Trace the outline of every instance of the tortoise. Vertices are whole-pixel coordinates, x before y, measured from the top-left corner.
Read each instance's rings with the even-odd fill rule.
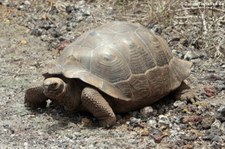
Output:
[[[66,47],[60,56],[47,72],[43,73],[44,79],[43,83],[39,86],[33,87],[26,90],[25,97],[25,105],[32,107],[37,107],[46,106],[46,101],[49,99],[58,104],[64,107],[65,110],[72,111],[86,111],[92,113],[98,120],[100,126],[107,127],[113,126],[116,122],[116,118],[115,113],[122,113],[142,108],[149,105],[154,102],[173,92],[177,99],[194,99],[195,96],[192,90],[183,81],[189,76],[192,64],[191,62],[183,60],[173,56],[166,42],[162,38],[143,26],[137,23],[132,23],[116,21],[101,26],[87,32],[82,35],[75,41]]]

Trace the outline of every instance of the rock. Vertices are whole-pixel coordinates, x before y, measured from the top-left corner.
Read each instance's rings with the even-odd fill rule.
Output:
[[[39,27],[46,30],[50,30],[49,29],[54,27],[54,26],[51,21],[47,20],[43,20],[40,24],[40,26]]]
[[[217,92],[214,86],[208,85],[204,87],[205,95],[209,97],[215,96]]]
[[[199,58],[199,55],[193,51],[188,51],[184,56],[185,61],[186,60],[190,60]]]
[[[222,134],[222,133],[220,129],[213,127],[211,129],[207,130],[206,131],[202,138],[204,139],[202,140],[214,140],[214,141],[220,138],[216,137],[217,136],[223,135]]]
[[[159,124],[169,127],[171,123],[168,117],[164,115],[159,115]]]
[[[70,40],[65,40],[61,42],[56,46],[56,48],[55,49],[60,52],[61,51],[72,42],[68,41]]]
[[[225,122],[225,105],[222,105],[217,109],[216,118],[222,122]]]
[[[145,118],[147,118],[152,116],[154,111],[152,107],[151,106],[147,106],[149,107],[142,108],[140,111],[141,116]]]
[[[151,119],[147,121],[147,126],[150,127],[156,128],[157,126],[157,121],[153,119]]]
[[[126,124],[129,124],[133,126],[139,126],[141,122],[141,119],[135,118],[136,117],[131,117],[129,122]]]
[[[30,6],[31,5],[30,1],[26,0],[25,2],[24,0],[24,5]]]
[[[91,14],[89,10],[85,9],[82,10],[83,14],[82,15],[87,17],[88,16],[92,15]]]
[[[41,29],[37,28],[31,30],[31,35],[37,36],[41,36],[43,31]]]
[[[210,146],[211,149],[223,149],[224,145],[222,145],[222,144],[217,142],[213,142]]]
[[[62,36],[62,32],[61,34],[60,31],[55,28],[51,28],[49,31],[52,37],[56,38],[60,38],[58,37]]]
[[[86,118],[82,118],[81,122],[84,127],[86,127],[90,125],[92,123],[90,119]]]
[[[146,148],[152,148],[156,146],[156,144],[154,140],[153,139],[149,139],[148,141],[148,145],[147,143]]]
[[[20,5],[20,7],[19,5],[17,9],[20,10],[25,10],[25,5]]]
[[[220,121],[216,119],[213,123],[212,122],[211,128],[214,128],[219,129],[221,126],[221,122]]]
[[[49,14],[54,15],[58,13],[59,12],[57,8],[55,7],[57,6],[52,6],[49,12]]]
[[[172,105],[175,105],[173,106],[177,108],[178,107],[182,109],[186,106],[187,102],[188,101],[184,101],[179,100],[175,101],[176,102]]]
[[[172,54],[180,58],[184,57],[183,56],[182,52],[176,50],[172,50]]]
[[[7,0],[0,0],[0,4],[4,5],[8,5],[9,1]]]
[[[211,81],[222,80],[222,77],[216,74],[209,74],[206,78],[206,79]]]
[[[207,116],[203,117],[202,121],[201,122],[202,127],[205,129],[209,129],[215,120],[215,118],[213,118],[213,117],[209,115],[210,116]]]
[[[148,136],[149,134],[149,130],[146,128],[142,129],[140,132],[141,136]]]
[[[189,132],[189,133],[182,135],[181,138],[188,141],[193,141],[197,139],[198,137],[195,133]]]
[[[155,32],[157,34],[161,34],[162,33],[162,29],[160,25],[156,24],[155,24],[150,27],[151,29],[151,31]]]
[[[190,116],[183,116],[181,119],[182,124],[183,123],[187,123],[192,122],[193,123],[197,123],[202,121],[202,117],[197,115],[194,115]]]
[[[225,123],[224,121],[221,125],[220,129],[221,129],[224,135],[225,135]]]
[[[160,143],[164,136],[162,132],[163,131],[161,131],[157,129],[153,128],[154,129],[150,129],[149,134],[150,132],[150,137],[152,137],[156,143]]]
[[[27,44],[27,40],[23,39],[20,41],[21,46],[22,45],[26,45]]]
[[[29,148],[29,144],[26,142],[25,141],[23,145],[24,149],[28,149]]]
[[[73,10],[74,12],[74,7],[70,5],[67,5],[69,6],[65,6],[67,7],[65,8],[67,13],[70,14]]]

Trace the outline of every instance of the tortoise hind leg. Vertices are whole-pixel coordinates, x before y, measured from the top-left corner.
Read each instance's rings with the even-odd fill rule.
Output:
[[[195,92],[184,82],[182,82],[180,86],[180,87],[177,88],[174,92],[174,96],[176,100],[184,100],[191,101],[193,104],[197,99]]]
[[[35,87],[27,89],[25,93],[25,106],[33,108],[44,107],[46,107],[48,98],[44,95],[43,91],[43,87],[41,86],[37,86],[39,87]]]
[[[82,105],[83,105],[85,109],[86,109],[94,115],[99,121],[100,126],[105,127],[110,127],[116,123],[116,118],[114,113],[112,109],[108,103],[102,96],[98,91],[92,88],[87,87],[83,89],[81,96]]]

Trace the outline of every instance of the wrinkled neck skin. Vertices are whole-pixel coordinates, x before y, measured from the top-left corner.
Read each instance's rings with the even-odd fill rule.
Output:
[[[80,111],[82,109],[81,104],[81,94],[82,88],[79,83],[80,82],[75,79],[71,80],[71,79],[62,78],[62,79],[65,83],[65,87],[62,93],[59,94],[54,96],[46,96],[48,97],[54,102],[59,105],[63,106],[66,111]]]

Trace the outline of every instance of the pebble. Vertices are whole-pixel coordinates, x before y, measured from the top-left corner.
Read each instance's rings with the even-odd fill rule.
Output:
[[[221,122],[219,120],[215,119],[216,120],[212,123],[211,128],[215,128],[219,129],[221,126]]]
[[[209,129],[215,120],[215,118],[211,116],[207,116],[203,117],[203,118],[201,122],[202,127],[205,129]]]
[[[70,5],[67,5],[69,6],[65,6],[67,7],[65,8],[67,13],[70,14],[74,9],[74,7]]]
[[[55,7],[57,6],[52,6],[49,12],[49,14],[54,15],[58,13],[59,12],[57,8]]]
[[[204,87],[205,95],[209,97],[215,96],[217,91],[216,91],[215,87],[210,85],[207,85]]]
[[[63,35],[55,28],[51,28],[49,31],[52,37],[57,38],[58,38]]]
[[[182,124],[183,123],[187,123],[192,122],[193,123],[197,123],[202,121],[202,117],[197,115],[192,115],[194,116],[183,116],[181,119]]]
[[[25,141],[23,145],[24,149],[28,149],[29,145],[27,142],[26,143]]]
[[[25,10],[25,5],[20,5],[20,7],[19,5],[17,9],[20,10]]]
[[[210,129],[206,130],[206,131],[202,138],[205,140],[213,140],[215,141],[220,138],[216,137],[217,136],[223,135],[222,134],[222,133],[220,129],[213,127]]]
[[[192,141],[196,140],[198,136],[194,133],[191,132],[183,135],[182,136],[181,138],[188,141]]]
[[[85,9],[82,10],[83,14],[81,15],[86,16],[90,16],[91,14],[89,10]]]
[[[188,51],[184,56],[185,61],[186,60],[190,60],[194,59],[199,58],[199,55],[197,54],[193,51]]]
[[[86,127],[90,125],[92,123],[90,119],[86,118],[82,118],[81,122],[84,127]]]
[[[176,50],[172,50],[172,54],[180,58],[184,57],[182,56],[184,55],[180,52]]]
[[[151,119],[147,121],[147,126],[150,127],[156,128],[157,126],[158,125],[156,120],[152,119]]]
[[[221,129],[224,135],[225,135],[225,123],[224,121],[221,125],[220,129]]]
[[[37,36],[41,36],[42,34],[42,29],[36,28],[31,30],[31,35]]]
[[[153,128],[152,130],[151,128],[149,132],[150,136],[151,137],[152,137],[156,143],[160,143],[164,136],[162,132],[163,131],[161,131],[157,129]]]
[[[145,107],[140,110],[140,113],[142,117],[147,118],[152,116],[154,111],[152,107],[150,106],[146,107]]]
[[[141,136],[148,136],[149,134],[149,130],[146,128],[142,129],[140,132]]]
[[[27,40],[24,39],[20,41],[21,46],[22,45],[26,45],[27,44]]]
[[[24,5],[26,5],[30,6],[31,5],[30,1],[26,0],[25,2],[24,0]]]
[[[153,139],[149,139],[148,141],[148,145],[147,143],[146,148],[151,148],[156,146],[156,144],[154,140]]]
[[[213,142],[210,146],[210,149],[223,149],[224,145],[222,145],[222,144],[217,142]]]
[[[168,126],[166,127],[170,126],[171,123],[168,117],[164,115],[159,115],[159,124],[166,126],[164,125]]]
[[[222,122],[225,122],[225,105],[221,105],[217,110],[216,118]]]
[[[9,1],[7,0],[0,0],[0,4],[4,5],[8,5]]]
[[[187,101],[176,100],[173,105],[174,107],[178,107],[182,109],[186,106],[187,102]]]
[[[160,25],[156,24],[152,25],[150,28],[152,29],[150,30],[157,34],[161,34],[162,33],[162,29]]]
[[[133,126],[138,125],[141,123],[141,119],[135,118],[136,117],[131,117],[129,122],[127,123]]]

